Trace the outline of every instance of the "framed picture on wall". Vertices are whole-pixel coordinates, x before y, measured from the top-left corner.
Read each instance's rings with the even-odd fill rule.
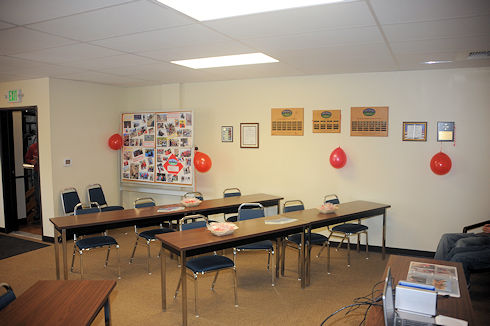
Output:
[[[224,142],[233,142],[233,127],[231,126],[222,126],[221,129],[221,141]]]
[[[259,148],[259,123],[240,123],[240,147],[243,148]]]
[[[403,122],[402,140],[405,141],[426,141],[427,139],[427,122]]]

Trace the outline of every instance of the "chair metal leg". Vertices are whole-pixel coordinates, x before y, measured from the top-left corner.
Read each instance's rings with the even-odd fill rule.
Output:
[[[80,257],[80,279],[83,279],[83,261],[82,256],[83,250],[81,250],[79,251]]]
[[[237,250],[236,248],[233,248],[233,262],[236,267]]]
[[[181,278],[179,278],[178,282],[177,287],[174,294],[174,299],[176,299],[180,288],[181,282]]]
[[[70,271],[73,272],[74,268],[74,263],[76,248],[75,244],[73,248],[73,253],[72,258],[71,267]]]
[[[151,275],[150,268],[150,261],[151,255],[150,244],[150,240],[148,240],[146,241],[147,247],[147,251],[148,255],[147,260],[147,271],[149,275]]]
[[[139,237],[138,235],[136,238],[135,244],[132,251],[131,257],[129,262],[130,264],[134,262],[133,261],[135,253],[136,248],[138,243]]]
[[[217,279],[218,277],[219,272],[218,270],[215,274],[211,287],[211,290],[214,291],[214,287]]]
[[[327,242],[328,244],[328,239],[326,242],[324,242],[319,252],[316,257],[319,258],[322,252],[326,246]]]
[[[271,253],[271,252],[272,251],[268,250],[268,255],[267,268],[268,272],[270,269]]]
[[[120,261],[119,245],[116,245],[116,249],[118,262],[118,279],[121,279]]]
[[[301,244],[299,244],[298,247],[298,252],[297,267],[298,269],[297,268],[298,274],[298,280],[301,280]]]
[[[360,233],[357,233],[357,251],[359,254],[360,250]]]
[[[112,247],[108,246],[107,254],[106,256],[105,265],[103,266],[107,267],[108,266],[108,262],[110,253],[110,248]]]
[[[198,289],[197,278],[197,274],[194,274],[194,283],[195,301],[195,316],[198,317],[199,317],[198,309],[197,305],[198,297]]]
[[[330,271],[330,245],[328,240],[326,241],[327,251],[327,274],[328,274],[332,273]]]
[[[233,270],[233,275],[234,291],[235,303],[235,307],[238,307],[238,300],[237,293],[238,289],[237,288],[238,284],[237,279],[236,267],[234,267]]]
[[[366,230],[365,234],[366,240],[366,259],[369,259],[368,244],[368,233]]]
[[[348,244],[347,248],[348,250],[348,255],[347,253],[348,261],[348,267],[352,266],[351,265],[350,260],[350,238],[351,237],[347,236]]]
[[[281,275],[284,276],[285,270],[285,259],[286,253],[285,255],[286,245],[286,239],[284,238],[282,238],[281,245]]]
[[[276,267],[275,265],[273,269],[271,269],[272,279],[272,286],[275,286],[276,274]],[[270,261],[270,257],[272,254],[272,259],[274,259],[274,257],[275,253],[273,249],[269,251],[269,259]]]

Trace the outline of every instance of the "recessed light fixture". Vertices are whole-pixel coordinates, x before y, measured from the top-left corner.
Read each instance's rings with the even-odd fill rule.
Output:
[[[435,64],[446,63],[450,63],[454,61],[446,60],[435,60],[433,61],[427,61],[422,63],[425,64]]]
[[[172,63],[184,66],[195,69],[199,69],[219,67],[233,66],[254,64],[267,63],[273,63],[279,61],[275,59],[262,53],[249,53],[247,54],[243,54],[223,56],[203,58],[183,60],[171,61]]]
[[[217,19],[236,16],[259,13],[287,9],[340,2],[355,1],[353,0],[270,0],[205,0],[157,0],[160,2],[191,17],[201,21]]]

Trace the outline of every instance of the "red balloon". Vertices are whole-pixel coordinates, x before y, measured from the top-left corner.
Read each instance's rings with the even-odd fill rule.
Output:
[[[346,163],[347,159],[345,152],[339,147],[332,151],[332,152],[330,156],[330,163],[333,167],[338,169],[344,167]]]
[[[196,169],[200,172],[206,172],[211,168],[212,164],[212,162],[210,158],[207,154],[197,151],[196,150],[194,157],[194,165]]]
[[[122,137],[118,134],[114,134],[109,138],[108,143],[109,147],[114,150],[117,150],[121,148],[123,143]]]
[[[430,167],[432,171],[436,174],[441,175],[443,175],[449,172],[452,166],[452,164],[451,160],[449,156],[442,152],[439,152],[433,156],[430,162]]]

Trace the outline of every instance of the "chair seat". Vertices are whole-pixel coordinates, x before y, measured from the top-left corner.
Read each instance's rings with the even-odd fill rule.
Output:
[[[224,256],[216,255],[211,255],[207,256],[202,256],[191,259],[186,262],[186,267],[190,269],[193,273],[200,273],[212,271],[226,268],[230,268],[234,266],[233,261],[229,258]]]
[[[174,232],[175,230],[168,228],[158,228],[156,229],[155,229],[144,231],[140,233],[139,232],[139,236],[147,240],[154,240],[156,235],[158,234],[162,234],[170,232]]]
[[[91,237],[83,239],[81,239],[76,242],[76,246],[80,249],[82,250],[87,249],[94,248],[111,245],[117,245],[117,242],[113,237],[109,236],[97,236],[95,237]]]
[[[237,222],[237,215],[233,215],[228,217],[226,219],[227,222]]]
[[[367,226],[360,224],[348,223],[344,223],[346,224],[337,225],[332,228],[333,233],[334,232],[338,232],[354,234],[363,231],[367,230],[368,228]]]
[[[237,247],[237,249],[242,250],[260,250],[273,249],[273,246],[272,241],[268,240],[263,240],[265,241],[261,241],[245,245]]]
[[[320,245],[324,243],[324,242],[328,240],[328,237],[318,233],[311,233],[311,243],[314,245]],[[294,234],[287,237],[287,240],[293,242],[298,245],[300,245],[301,241],[301,235],[302,234],[298,233]],[[305,236],[305,242],[306,240],[306,234]]]
[[[103,212],[109,211],[124,210],[124,207],[120,206],[109,206],[105,207],[102,207],[101,210]]]

